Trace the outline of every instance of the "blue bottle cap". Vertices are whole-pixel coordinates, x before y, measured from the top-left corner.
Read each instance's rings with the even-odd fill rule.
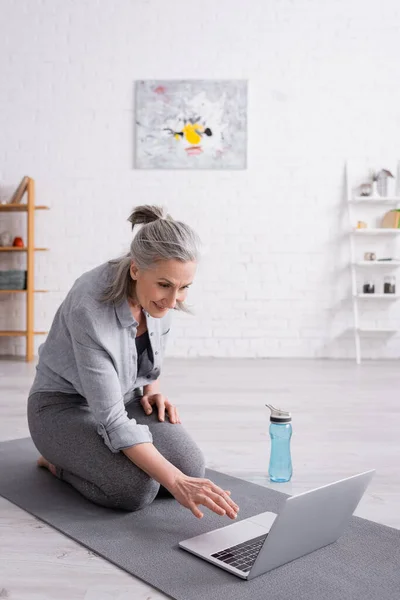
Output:
[[[291,413],[274,407],[271,405],[267,404],[264,406],[267,406],[271,411],[270,420],[271,422],[280,423],[287,423],[291,422]]]

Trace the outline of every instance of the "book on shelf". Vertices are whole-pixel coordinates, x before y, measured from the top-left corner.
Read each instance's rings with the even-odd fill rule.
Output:
[[[29,180],[29,176],[24,176],[14,193],[11,197],[9,201],[10,204],[20,204],[23,197],[26,191]]]
[[[385,214],[382,220],[381,227],[384,228],[389,228],[396,229],[400,228],[400,210],[398,209],[393,209],[395,210],[391,210]]]

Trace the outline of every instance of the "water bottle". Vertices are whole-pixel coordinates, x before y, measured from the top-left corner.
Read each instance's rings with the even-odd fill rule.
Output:
[[[271,410],[269,431],[271,439],[271,450],[269,468],[270,482],[277,482],[281,483],[290,481],[292,474],[292,465],[290,447],[290,442],[292,434],[291,413],[275,408],[271,405],[265,404]]]

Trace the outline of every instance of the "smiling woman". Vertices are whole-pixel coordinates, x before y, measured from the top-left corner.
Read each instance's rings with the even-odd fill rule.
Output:
[[[106,291],[103,298],[105,302],[120,302],[126,295],[133,306],[140,306],[152,314],[155,309],[162,310],[172,308],[189,312],[184,302],[188,287],[192,282],[200,256],[200,239],[193,229],[184,223],[175,220],[160,207],[150,206],[141,206],[134,209],[128,220],[131,222],[134,234],[129,253],[121,258],[110,261],[110,264],[115,266],[115,276]],[[160,285],[165,278],[164,287]],[[164,294],[160,291],[169,289]]]
[[[170,309],[178,309],[178,305],[182,311],[185,307],[184,303],[188,290],[194,278],[197,263],[193,261],[181,262],[175,259],[171,259],[157,262],[152,269],[140,270],[132,260],[130,272],[132,278],[136,283],[135,296],[136,294],[136,302],[132,302],[133,306],[138,305],[148,310],[151,315],[155,308],[158,311],[164,312]],[[184,282],[189,280],[189,284]]]
[[[129,218],[134,234],[128,254],[99,266],[79,277],[58,310],[45,343],[40,348],[36,376],[30,391],[28,403],[28,422],[32,438],[41,455],[37,464],[72,486],[89,500],[103,506],[134,511],[148,505],[159,495],[168,492],[197,517],[203,516],[198,506],[203,505],[220,515],[236,516],[237,507],[226,492],[204,477],[204,460],[201,451],[182,426],[178,410],[159,389],[159,378],[171,322],[171,309],[186,310],[185,299],[194,277],[199,256],[200,239],[187,224],[174,220],[159,207],[146,205],[135,208]]]

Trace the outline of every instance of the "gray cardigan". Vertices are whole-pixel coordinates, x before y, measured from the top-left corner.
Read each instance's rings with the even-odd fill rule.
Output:
[[[163,318],[155,319],[145,312],[151,348],[141,359],[139,373],[137,367],[136,332],[138,324],[132,315],[127,299],[118,305],[100,302],[100,297],[111,278],[115,265],[105,263],[79,277],[58,309],[46,341],[39,348],[39,359],[36,369],[36,377],[29,393],[54,391],[81,395],[80,401],[88,405],[97,422],[97,430],[112,453],[142,442],[152,442],[152,436],[147,426],[138,424],[127,416],[125,404],[133,398],[137,389],[154,381],[159,377],[170,325],[170,310]]]

